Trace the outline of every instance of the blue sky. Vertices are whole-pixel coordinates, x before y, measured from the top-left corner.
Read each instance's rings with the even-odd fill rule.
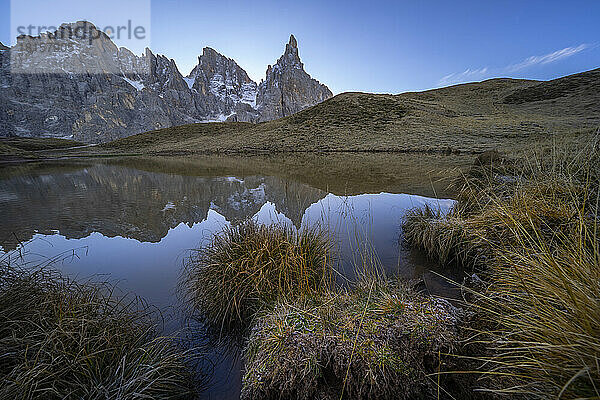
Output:
[[[151,50],[175,59],[182,73],[186,75],[194,65],[203,47],[209,46],[234,59],[256,80],[263,79],[267,64],[272,64],[280,56],[291,33],[296,36],[306,71],[338,93],[348,91],[399,93],[497,77],[548,79],[600,67],[600,1],[413,1],[343,1],[229,0],[194,1],[190,0],[151,0]],[[0,0],[0,42],[11,43],[10,0]],[[79,1],[45,0],[58,15],[69,10],[69,4]],[[33,13],[44,14],[38,7],[31,7]],[[104,3],[89,1],[96,9]],[[119,15],[119,7],[108,10]]]

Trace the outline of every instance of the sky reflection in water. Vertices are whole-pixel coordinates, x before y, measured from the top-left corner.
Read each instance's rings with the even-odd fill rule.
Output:
[[[336,252],[343,274],[351,280],[353,276],[353,263],[357,261],[358,247],[371,248],[386,272],[410,278],[424,277],[429,290],[448,295],[449,288],[442,278],[429,272],[431,265],[420,255],[402,248],[400,244],[402,219],[408,209],[425,205],[448,210],[454,202],[413,195],[384,193],[338,196],[296,181],[270,176],[218,176],[204,177],[150,172],[122,166],[92,165],[84,168],[39,170],[35,173],[17,174],[0,179],[0,216],[6,222],[0,233],[0,245],[8,251],[16,246],[14,238],[27,242],[25,249],[27,260],[33,262],[60,254],[66,256],[54,266],[77,280],[97,280],[117,283],[121,292],[137,294],[164,313],[166,332],[176,331],[182,327],[177,312],[179,308],[176,290],[182,267],[191,249],[197,248],[210,239],[211,235],[229,224],[252,218],[264,223],[281,222],[300,228],[318,223],[329,229],[336,243]],[[214,393],[222,395],[228,390],[234,398],[240,385],[240,362],[230,359],[216,368]]]

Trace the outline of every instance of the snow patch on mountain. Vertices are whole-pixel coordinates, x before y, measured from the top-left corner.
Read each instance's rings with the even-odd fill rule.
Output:
[[[125,77],[122,77],[122,80],[123,79],[136,89],[139,91],[143,90],[145,87],[144,83],[141,81],[132,80]]]
[[[195,78],[191,77],[184,77],[183,79],[186,83],[189,89],[192,89],[193,85],[195,81]]]

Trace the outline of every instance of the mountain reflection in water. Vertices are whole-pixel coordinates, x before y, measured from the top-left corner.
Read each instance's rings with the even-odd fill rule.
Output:
[[[166,317],[165,329],[172,332],[180,329],[182,321],[177,317],[178,301],[175,293],[183,262],[191,249],[199,247],[224,226],[252,218],[267,223],[278,221],[298,228],[318,223],[328,228],[334,239],[342,275],[352,280],[354,262],[360,262],[359,247],[367,243],[387,272],[410,278],[424,278],[427,287],[435,293],[448,294],[453,290],[437,275],[430,272],[431,266],[421,255],[401,248],[401,220],[408,209],[426,205],[447,210],[453,204],[453,200],[440,200],[422,195],[444,194],[443,187],[433,184],[450,167],[456,167],[462,160],[395,155],[387,161],[383,154],[376,159],[345,155],[346,166],[336,160],[315,158],[275,161],[271,159],[224,159],[178,160],[168,159],[121,160],[110,162],[90,161],[71,164],[36,164],[0,169],[0,244],[5,252],[15,249],[23,242],[30,262],[63,253],[71,255],[55,266],[75,279],[99,279],[117,282],[120,289],[140,296],[159,308]],[[239,362],[230,359],[216,369],[216,384],[211,391],[220,396],[229,391],[232,399],[238,395],[241,376]],[[433,167],[428,173],[424,165]]]

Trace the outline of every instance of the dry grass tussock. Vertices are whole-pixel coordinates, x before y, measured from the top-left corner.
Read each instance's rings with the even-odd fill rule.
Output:
[[[328,288],[332,285],[333,271],[330,259],[331,240],[326,233],[317,227],[298,231],[291,227],[278,224],[272,225],[260,225],[252,220],[237,225],[228,227],[213,236],[209,244],[195,251],[189,261],[182,282],[183,290],[194,315],[220,332],[245,331],[256,313],[262,309],[272,307],[277,301],[315,294]]]
[[[321,295],[278,304],[273,310],[262,314],[254,326],[244,353],[246,361],[242,399],[269,399],[284,398],[303,399],[378,398],[391,399],[448,398],[445,387],[457,391],[456,383],[447,375],[434,375],[439,371],[448,368],[451,361],[445,354],[452,351],[458,340],[457,327],[460,311],[443,300],[423,297],[415,293],[407,286],[395,281],[374,280],[369,283],[364,282],[350,292],[326,292]]]
[[[502,168],[488,166],[471,172],[464,177],[462,191],[457,205],[448,216],[440,216],[430,211],[415,211],[408,218],[404,226],[409,242],[426,250],[430,256],[443,262],[451,261],[461,266],[479,266],[487,284],[484,290],[477,292],[471,305],[480,317],[480,324],[473,328],[471,342],[486,349],[479,356],[479,371],[487,378],[482,381],[487,389],[493,392],[538,398],[600,398],[600,249],[598,217],[600,162],[596,137],[586,144],[560,143],[534,152],[527,157]]]
[[[140,398],[169,399],[191,398],[195,390],[192,384],[192,371],[189,367],[190,354],[180,349],[173,339],[157,336],[157,321],[155,313],[136,299],[120,299],[112,295],[112,287],[76,283],[65,278],[49,268],[21,268],[9,262],[8,255],[0,259],[0,399],[62,399],[69,398],[102,399],[136,399]]]

